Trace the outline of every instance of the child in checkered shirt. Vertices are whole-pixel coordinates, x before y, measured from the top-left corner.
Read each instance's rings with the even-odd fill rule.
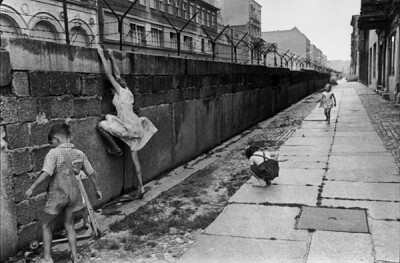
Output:
[[[44,253],[44,258],[39,262],[48,263],[53,263],[51,255],[52,231],[51,227],[57,216],[62,213],[65,213],[65,219],[64,226],[67,231],[71,252],[70,262],[78,262],[76,247],[76,234],[74,226],[75,213],[83,208],[83,204],[78,182],[76,177],[82,169],[87,174],[96,191],[97,197],[100,200],[102,196],[97,180],[97,176],[86,156],[82,151],[75,149],[71,141],[71,136],[68,124],[57,124],[52,126],[49,132],[48,137],[49,143],[54,147],[48,153],[45,158],[43,167],[40,175],[38,178],[25,193],[28,198],[32,197],[33,192],[46,178],[50,177],[49,185],[44,210],[42,221],[42,226]]]

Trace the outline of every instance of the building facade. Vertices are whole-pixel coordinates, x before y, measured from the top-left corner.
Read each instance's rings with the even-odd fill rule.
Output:
[[[400,1],[396,0],[384,0],[379,2],[368,0],[361,0],[361,11],[358,23],[358,27],[360,31],[360,41],[359,45],[360,59],[360,80],[364,83],[376,89],[378,93],[382,94],[385,98],[396,101],[398,104],[400,101],[400,24]],[[362,67],[365,62],[366,67]]]
[[[49,0],[45,2],[37,0],[25,1],[4,0],[0,7],[0,30],[3,32],[2,37],[24,37],[53,42],[66,43],[67,39],[66,24],[68,25],[68,40],[70,44],[82,46],[91,46],[98,42],[97,4],[95,0],[89,0],[85,1],[79,0],[68,0],[66,5],[67,11],[65,16],[62,0]]]
[[[287,50],[302,57],[306,59],[311,59],[311,44],[309,39],[296,27],[295,27],[290,30],[282,30],[274,31],[262,32],[262,39],[269,43],[277,43],[278,46],[282,51]]]
[[[176,55],[208,57],[213,54],[213,44],[219,41],[215,39],[218,34],[217,14],[218,8],[208,2],[200,0],[139,0],[134,4],[134,0],[124,1],[108,0],[99,2],[99,22],[105,26],[100,27],[101,43],[108,47],[130,51],[163,55]],[[219,54],[223,53],[223,47],[215,45],[214,52]]]
[[[221,18],[223,24],[229,24],[231,28],[236,28],[241,31],[247,32],[250,37],[255,38],[261,38],[261,10],[262,6],[253,0],[217,0],[217,4],[220,9]]]
[[[295,54],[300,60],[295,62],[293,68],[296,69],[304,68],[311,69],[315,69],[317,70],[326,66],[327,58],[320,49],[313,44],[312,45],[310,41],[296,26],[290,30],[283,30],[262,32],[262,39],[269,43],[275,43],[279,50],[278,53],[284,53],[288,51],[292,54]]]

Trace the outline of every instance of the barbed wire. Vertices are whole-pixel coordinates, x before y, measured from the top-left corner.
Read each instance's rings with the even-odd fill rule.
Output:
[[[198,30],[182,31],[180,42],[180,49],[184,54],[196,57],[203,56],[216,58],[217,60],[230,61],[235,61],[235,63],[258,63],[271,64],[268,60],[268,55],[273,53],[273,66],[279,65],[287,67],[294,63],[301,64],[311,64],[318,66],[317,61],[304,61],[302,62],[294,61],[295,53],[277,47],[276,44],[266,42],[260,38],[255,40],[248,36],[248,43],[242,39],[248,34],[235,28],[231,28],[230,36],[223,35],[216,41],[205,35],[200,34]],[[91,46],[94,40],[98,37],[110,43],[119,41],[117,36],[122,37],[122,44],[136,52],[142,51],[147,48],[160,48],[169,53],[177,52],[178,48],[177,35],[171,39],[171,33],[176,35],[175,28],[171,25],[165,23],[162,27],[169,27],[171,31],[160,30],[157,24],[149,31],[144,30],[145,26],[141,26],[141,29],[133,30],[132,25],[139,26],[134,20],[127,21],[120,23],[129,28],[127,34],[122,32],[87,34],[80,34],[89,39],[86,41],[78,40],[80,28],[86,32],[79,21],[75,21],[79,28],[73,32],[70,39],[73,44],[83,44],[87,46]],[[58,32],[55,28],[47,30],[35,28],[19,27],[16,29],[25,32],[15,32],[16,26],[0,25],[0,34],[4,33],[19,37],[30,38],[48,41],[55,41],[57,42],[66,41],[66,37],[60,37],[66,32]],[[218,29],[227,27],[216,22],[210,24],[217,26],[217,30],[207,26],[208,22],[203,16],[198,19],[192,20],[189,24],[205,26],[210,33],[219,34]],[[170,15],[166,18],[161,14],[151,13],[160,19],[169,20],[182,25],[191,19],[189,10],[186,10],[189,19]],[[119,18],[105,22],[91,23],[91,25],[105,25],[120,24]],[[47,20],[65,21],[54,18],[50,18],[38,15],[27,15],[25,16],[37,17]],[[22,15],[21,14],[2,9],[1,13]],[[52,33],[54,37],[43,36],[35,33]],[[133,7],[136,12],[148,13],[148,11]],[[116,4],[113,0],[113,5],[127,8],[128,5]],[[171,5],[164,4],[164,13],[168,14],[166,7]],[[268,45],[268,51],[262,49],[264,45]],[[236,47],[232,42],[239,43]],[[213,41],[216,46],[213,50]],[[202,19],[207,23],[201,23]],[[172,8],[180,8],[176,6]]]

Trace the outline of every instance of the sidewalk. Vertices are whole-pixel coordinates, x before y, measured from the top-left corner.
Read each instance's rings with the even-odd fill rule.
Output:
[[[259,187],[253,178],[241,187],[232,197],[223,211],[181,258],[179,262],[296,262],[400,262],[400,184],[399,169],[393,157],[386,149],[373,126],[355,90],[362,84],[356,83],[345,83],[333,88],[338,106],[332,110],[331,124],[326,124],[322,110],[317,107],[304,121],[299,129],[280,148],[281,157],[290,159],[285,163],[281,163],[280,177],[273,181],[273,185],[266,187]]]

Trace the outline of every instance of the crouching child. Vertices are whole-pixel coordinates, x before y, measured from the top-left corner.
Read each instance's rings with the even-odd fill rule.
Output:
[[[272,180],[279,176],[279,162],[284,162],[288,160],[286,159],[278,160],[279,154],[275,152],[263,151],[258,148],[259,147],[251,146],[245,150],[245,156],[249,159],[250,163],[250,170],[252,171],[252,175],[256,178],[261,186],[270,185]]]
[[[87,174],[95,189],[99,201],[103,197],[97,180],[97,176],[85,154],[81,151],[75,148],[71,141],[71,133],[67,124],[57,124],[52,126],[48,134],[48,141],[53,148],[47,153],[42,170],[38,178],[29,188],[25,193],[28,198],[32,197],[33,192],[46,178],[50,178],[42,220],[42,232],[44,252],[43,259],[39,262],[46,263],[52,263],[51,251],[52,237],[52,225],[59,214],[65,215],[64,227],[67,231],[69,244],[71,252],[70,262],[78,262],[77,252],[76,235],[74,226],[75,212],[80,211],[83,207],[82,199],[76,175],[82,170]]]

